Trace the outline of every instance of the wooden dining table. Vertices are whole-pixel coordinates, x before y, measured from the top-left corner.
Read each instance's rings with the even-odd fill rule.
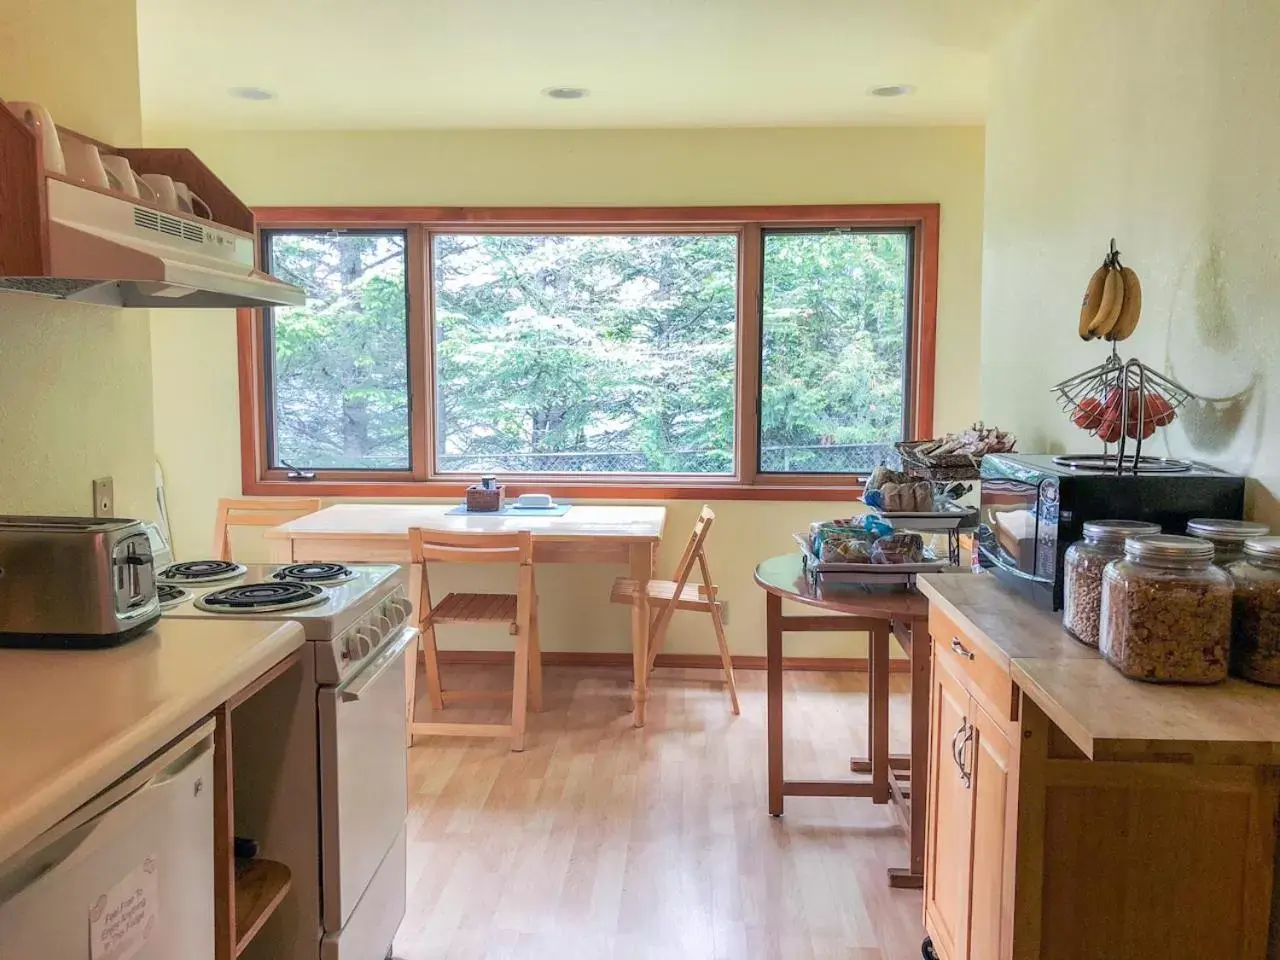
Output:
[[[313,561],[409,563],[409,530],[414,527],[449,532],[507,532],[528,531],[533,534],[535,563],[621,564],[627,567],[629,578],[645,584],[654,577],[654,565],[667,514],[664,506],[573,505],[562,515],[539,514],[527,511],[496,513],[456,513],[457,504],[339,503],[266,531],[275,563]],[[645,589],[640,589],[632,606],[630,627],[634,677],[632,694],[635,726],[645,725],[650,607]],[[416,602],[419,595],[420,568],[409,565],[409,597]],[[410,658],[410,669],[416,669],[416,658]]]
[[[757,566],[753,579],[766,593],[768,801],[771,816],[784,814],[784,796],[861,797],[892,805],[910,839],[908,867],[888,869],[889,886],[915,888],[923,886],[925,851],[925,816],[927,792],[931,647],[928,635],[928,600],[917,592],[847,583],[816,582],[805,572],[802,555],[795,553],[768,558]],[[783,635],[790,632],[863,631],[869,633],[868,756],[851,758],[849,765],[856,778],[796,781],[785,779],[783,753]],[[896,638],[908,655],[910,666],[910,749],[908,755],[891,755],[889,743],[890,635]],[[823,611],[819,616],[783,615],[783,599]]]

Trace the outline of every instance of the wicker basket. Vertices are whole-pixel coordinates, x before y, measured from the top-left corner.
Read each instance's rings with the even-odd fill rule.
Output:
[[[468,512],[497,512],[503,507],[505,500],[505,487],[500,484],[490,488],[486,488],[479,485],[468,486],[466,492],[466,506]]]

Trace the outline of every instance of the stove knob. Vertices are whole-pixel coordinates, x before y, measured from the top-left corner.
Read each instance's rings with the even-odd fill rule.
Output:
[[[359,658],[363,658],[369,654],[373,648],[373,644],[368,634],[363,629],[356,632],[352,638],[352,644],[354,655]]]
[[[407,598],[399,597],[391,600],[391,606],[396,612],[393,622],[398,625],[408,620],[412,613],[412,605]]]

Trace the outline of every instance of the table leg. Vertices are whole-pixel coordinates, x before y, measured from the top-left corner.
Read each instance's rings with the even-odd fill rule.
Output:
[[[911,750],[909,831],[910,835],[910,859],[908,869],[889,869],[889,882],[891,887],[906,888],[922,888],[924,883],[929,737],[929,699],[931,691],[931,667],[932,645],[929,638],[927,620],[919,619],[910,621],[911,641]]]
[[[870,634],[869,651],[869,739],[872,784],[873,788],[872,798],[874,803],[886,803],[890,800],[889,789],[890,766],[889,761],[889,650],[890,626],[888,622],[877,624]]]
[[[769,814],[776,817],[783,815],[783,695],[781,598],[774,593],[766,593],[767,721],[768,781]]]
[[[630,576],[637,584],[637,594],[635,602],[631,606],[631,633],[632,637],[634,725],[641,728],[645,725],[648,693],[648,648],[650,629],[650,607],[647,594],[647,582],[653,578],[655,544],[648,542],[632,544],[630,548]]]

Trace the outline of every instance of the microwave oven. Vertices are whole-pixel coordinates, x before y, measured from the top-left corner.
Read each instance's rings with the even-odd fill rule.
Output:
[[[1166,533],[1184,534],[1187,521],[1196,517],[1242,519],[1245,499],[1245,479],[1198,463],[1176,471],[1117,474],[1113,471],[1063,466],[1050,455],[990,454],[982,459],[979,525],[976,546],[977,562],[1039,606],[1058,611],[1063,604],[1063,561],[1067,548],[1082,537],[1083,524],[1107,518],[1157,522]]]

